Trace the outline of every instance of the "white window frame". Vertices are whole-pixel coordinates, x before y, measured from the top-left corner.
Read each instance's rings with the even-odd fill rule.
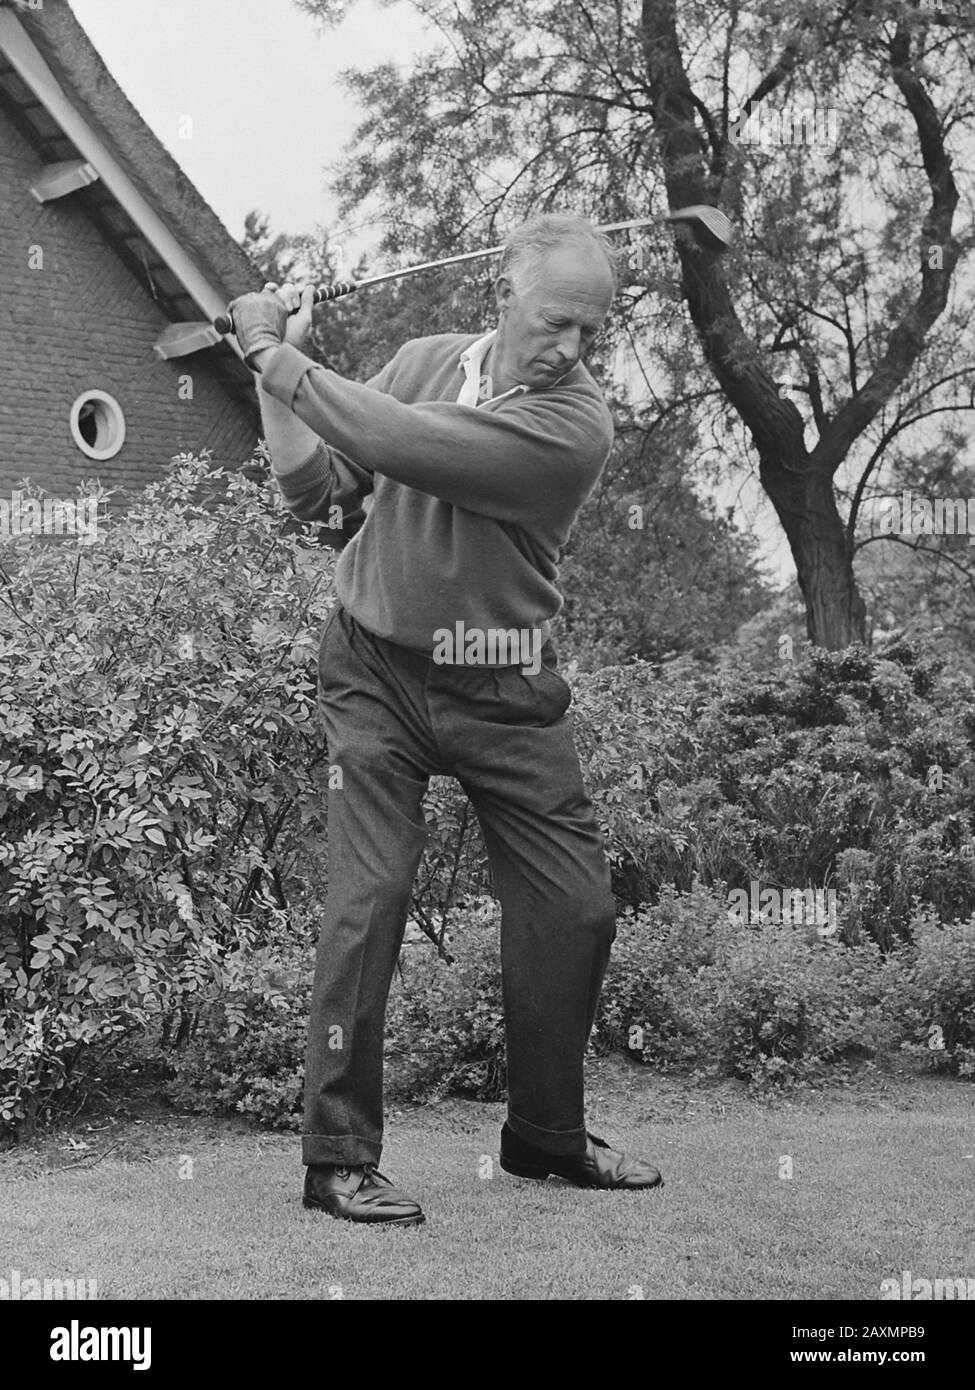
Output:
[[[74,402],[71,408],[69,423],[74,444],[88,457],[97,461],[104,461],[115,457],[124,445],[126,434],[126,424],[124,414],[117,400],[107,392],[92,388],[81,393]],[[102,419],[107,415],[108,440],[101,448],[90,445],[82,435],[80,427],[80,414],[83,406],[92,402],[102,408]],[[100,424],[99,435],[103,431]]]

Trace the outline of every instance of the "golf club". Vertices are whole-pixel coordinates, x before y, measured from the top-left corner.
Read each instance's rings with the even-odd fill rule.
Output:
[[[363,278],[358,281],[344,281],[318,287],[314,293],[314,304],[331,301],[365,287],[449,266],[500,254],[505,248],[499,245],[487,249],[460,254]],[[730,221],[719,209],[706,205],[691,205],[666,214],[663,220],[686,225],[697,244],[703,249],[721,253],[730,245],[733,233]],[[659,223],[660,217],[648,217],[601,225],[596,230],[605,233],[622,231]],[[222,336],[234,331],[230,313],[215,318],[213,326]]]

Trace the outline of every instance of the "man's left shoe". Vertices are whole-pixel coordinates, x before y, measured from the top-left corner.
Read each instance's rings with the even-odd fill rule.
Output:
[[[587,1146],[584,1153],[576,1155],[556,1155],[537,1148],[515,1134],[505,1122],[501,1135],[500,1163],[503,1170],[519,1177],[544,1180],[553,1174],[578,1187],[608,1190],[643,1190],[663,1186],[663,1179],[659,1171],[649,1163],[614,1150],[603,1140],[587,1132]]]

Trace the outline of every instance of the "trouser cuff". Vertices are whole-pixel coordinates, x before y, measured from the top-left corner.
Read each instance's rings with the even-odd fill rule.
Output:
[[[535,1147],[553,1155],[568,1156],[584,1153],[587,1146],[587,1133],[584,1126],[570,1130],[551,1130],[542,1128],[531,1123],[516,1115],[509,1109],[507,1119],[508,1126],[513,1133]]]
[[[302,1134],[302,1161],[305,1166],[324,1164],[333,1165],[358,1166],[368,1163],[379,1163],[382,1151],[382,1144],[363,1136],[353,1135],[320,1135]]]

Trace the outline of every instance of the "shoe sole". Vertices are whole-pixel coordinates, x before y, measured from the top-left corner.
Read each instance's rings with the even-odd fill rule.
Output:
[[[507,1161],[503,1156],[499,1158],[501,1169],[510,1174],[527,1180],[544,1181],[553,1176],[566,1184],[581,1190],[614,1191],[642,1191],[657,1190],[665,1185],[662,1176],[657,1183],[628,1188],[624,1186],[605,1188],[597,1184],[579,1184],[553,1170],[545,1166],[515,1164]]]
[[[358,1220],[353,1217],[334,1212],[330,1207],[303,1196],[302,1204],[305,1209],[323,1212],[332,1218],[363,1226],[396,1226],[400,1227],[417,1226],[424,1224],[426,1220],[425,1215],[421,1213],[411,1216],[394,1217],[372,1220]]]
[[[500,1157],[500,1166],[504,1171],[517,1177],[534,1180],[545,1180],[552,1175],[552,1170],[544,1166],[513,1164]]]

